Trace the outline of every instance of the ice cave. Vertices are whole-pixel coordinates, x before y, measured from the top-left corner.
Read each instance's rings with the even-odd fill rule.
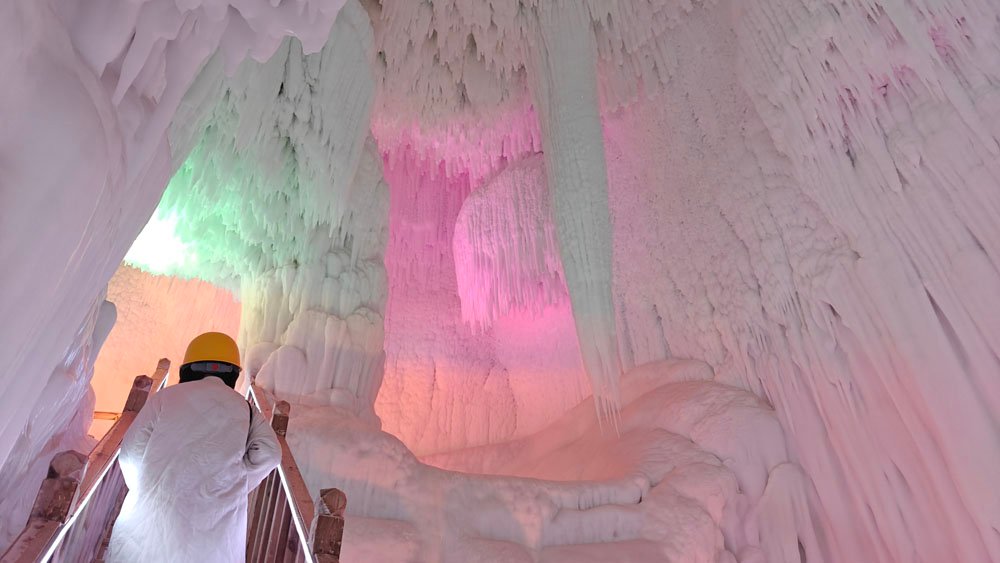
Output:
[[[0,554],[20,537],[59,451],[90,452],[122,409],[132,381],[165,357],[177,365],[191,336],[212,329],[237,338],[244,367],[238,389],[256,386],[291,406],[285,439],[311,495],[335,486],[346,496],[341,562],[1000,563],[1000,1],[979,0],[4,0],[0,7],[0,384]]]

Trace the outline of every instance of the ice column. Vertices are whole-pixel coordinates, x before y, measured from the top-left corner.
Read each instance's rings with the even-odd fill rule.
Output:
[[[382,177],[381,161],[373,140],[369,137],[346,204],[352,211],[353,229],[341,236],[331,236],[327,224],[313,229],[307,246],[293,263],[245,277],[243,284],[244,325],[241,330],[241,340],[250,345],[247,355],[248,372],[262,384],[283,398],[316,405],[332,405],[344,408],[367,420],[375,421],[373,405],[382,381],[384,361],[384,309],[387,297],[387,281],[383,259],[388,231],[388,188]]]
[[[319,53],[307,54],[301,41],[288,38],[265,64],[245,62],[233,77],[225,77],[219,56],[210,61],[185,100],[185,115],[199,126],[173,128],[172,139],[177,145],[194,147],[165,194],[157,213],[178,218],[178,236],[192,251],[179,272],[239,288],[243,309],[240,343],[245,355],[246,373],[283,399],[316,405],[335,405],[374,421],[373,401],[381,384],[383,365],[383,319],[387,285],[383,259],[388,231],[388,190],[382,176],[381,157],[369,130],[374,84],[371,73],[372,31],[367,14],[358,2],[348,2],[337,17],[330,39]],[[196,111],[206,100],[216,101],[210,111]]]
[[[531,84],[539,118],[558,241],[583,361],[592,385],[599,411],[605,417],[613,417],[618,405],[618,382],[621,371],[611,293],[612,271],[612,242],[607,190],[607,176],[597,86],[597,48],[586,4],[570,0],[559,0],[538,5],[539,41],[534,50]]]

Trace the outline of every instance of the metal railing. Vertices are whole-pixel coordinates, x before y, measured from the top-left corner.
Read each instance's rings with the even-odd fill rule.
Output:
[[[170,364],[167,359],[161,359],[152,378],[144,375],[136,377],[120,417],[95,447],[88,456],[75,451],[64,451],[55,456],[50,464],[47,476],[40,488],[25,528],[0,559],[0,563],[69,562],[100,561],[109,539],[111,530],[127,491],[122,474],[116,462],[122,439],[150,394],[163,387]]]
[[[101,562],[108,545],[112,528],[128,491],[117,461],[122,439],[150,394],[163,387],[170,364],[169,360],[161,359],[152,378],[145,376],[136,377],[122,413],[116,422],[87,457],[76,451],[64,451],[54,457],[39,491],[25,528],[0,559],[0,563],[60,563]],[[247,563],[295,562],[338,563],[342,543],[346,497],[339,489],[323,489],[314,504],[285,439],[288,423],[289,403],[280,400],[272,407],[266,393],[255,385],[251,385],[249,395],[255,407],[273,424],[282,452],[281,464],[248,496]]]
[[[250,494],[248,506],[248,525],[246,559],[247,563],[296,562],[339,563],[344,524],[344,512],[347,497],[337,488],[323,489],[317,502],[313,502],[285,438],[290,407],[286,401],[279,401],[272,407],[265,392],[255,384],[250,384],[249,398],[265,417],[270,419],[282,452],[282,463]]]

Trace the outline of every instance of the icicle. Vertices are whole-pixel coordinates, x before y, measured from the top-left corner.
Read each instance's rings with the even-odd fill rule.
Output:
[[[622,368],[617,346],[616,319],[611,299],[611,226],[608,206],[607,179],[602,131],[597,94],[596,45],[585,7],[574,1],[546,3],[539,8],[540,44],[532,71],[534,95],[539,112],[547,173],[552,194],[559,248],[584,363],[603,419],[612,420],[619,405],[618,383]]]
[[[462,320],[479,329],[488,328],[497,318],[516,310],[541,314],[545,307],[565,302],[567,297],[544,170],[544,160],[540,154],[511,165],[466,200],[458,217],[453,242],[459,296],[462,301]]]

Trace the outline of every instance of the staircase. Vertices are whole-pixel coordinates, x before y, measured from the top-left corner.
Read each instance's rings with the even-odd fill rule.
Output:
[[[128,490],[117,462],[122,439],[149,396],[164,387],[170,363],[167,359],[160,359],[152,378],[144,375],[136,377],[122,413],[108,432],[88,455],[73,451],[61,452],[52,458],[47,476],[40,488],[25,528],[0,558],[0,563],[70,563],[103,562],[113,526]],[[290,405],[282,400],[272,406],[261,389],[252,383],[248,397],[264,416],[271,420],[282,451],[282,463],[249,495],[246,562],[338,563],[343,533],[346,498],[338,489],[323,489],[317,501],[313,502],[285,439]]]

